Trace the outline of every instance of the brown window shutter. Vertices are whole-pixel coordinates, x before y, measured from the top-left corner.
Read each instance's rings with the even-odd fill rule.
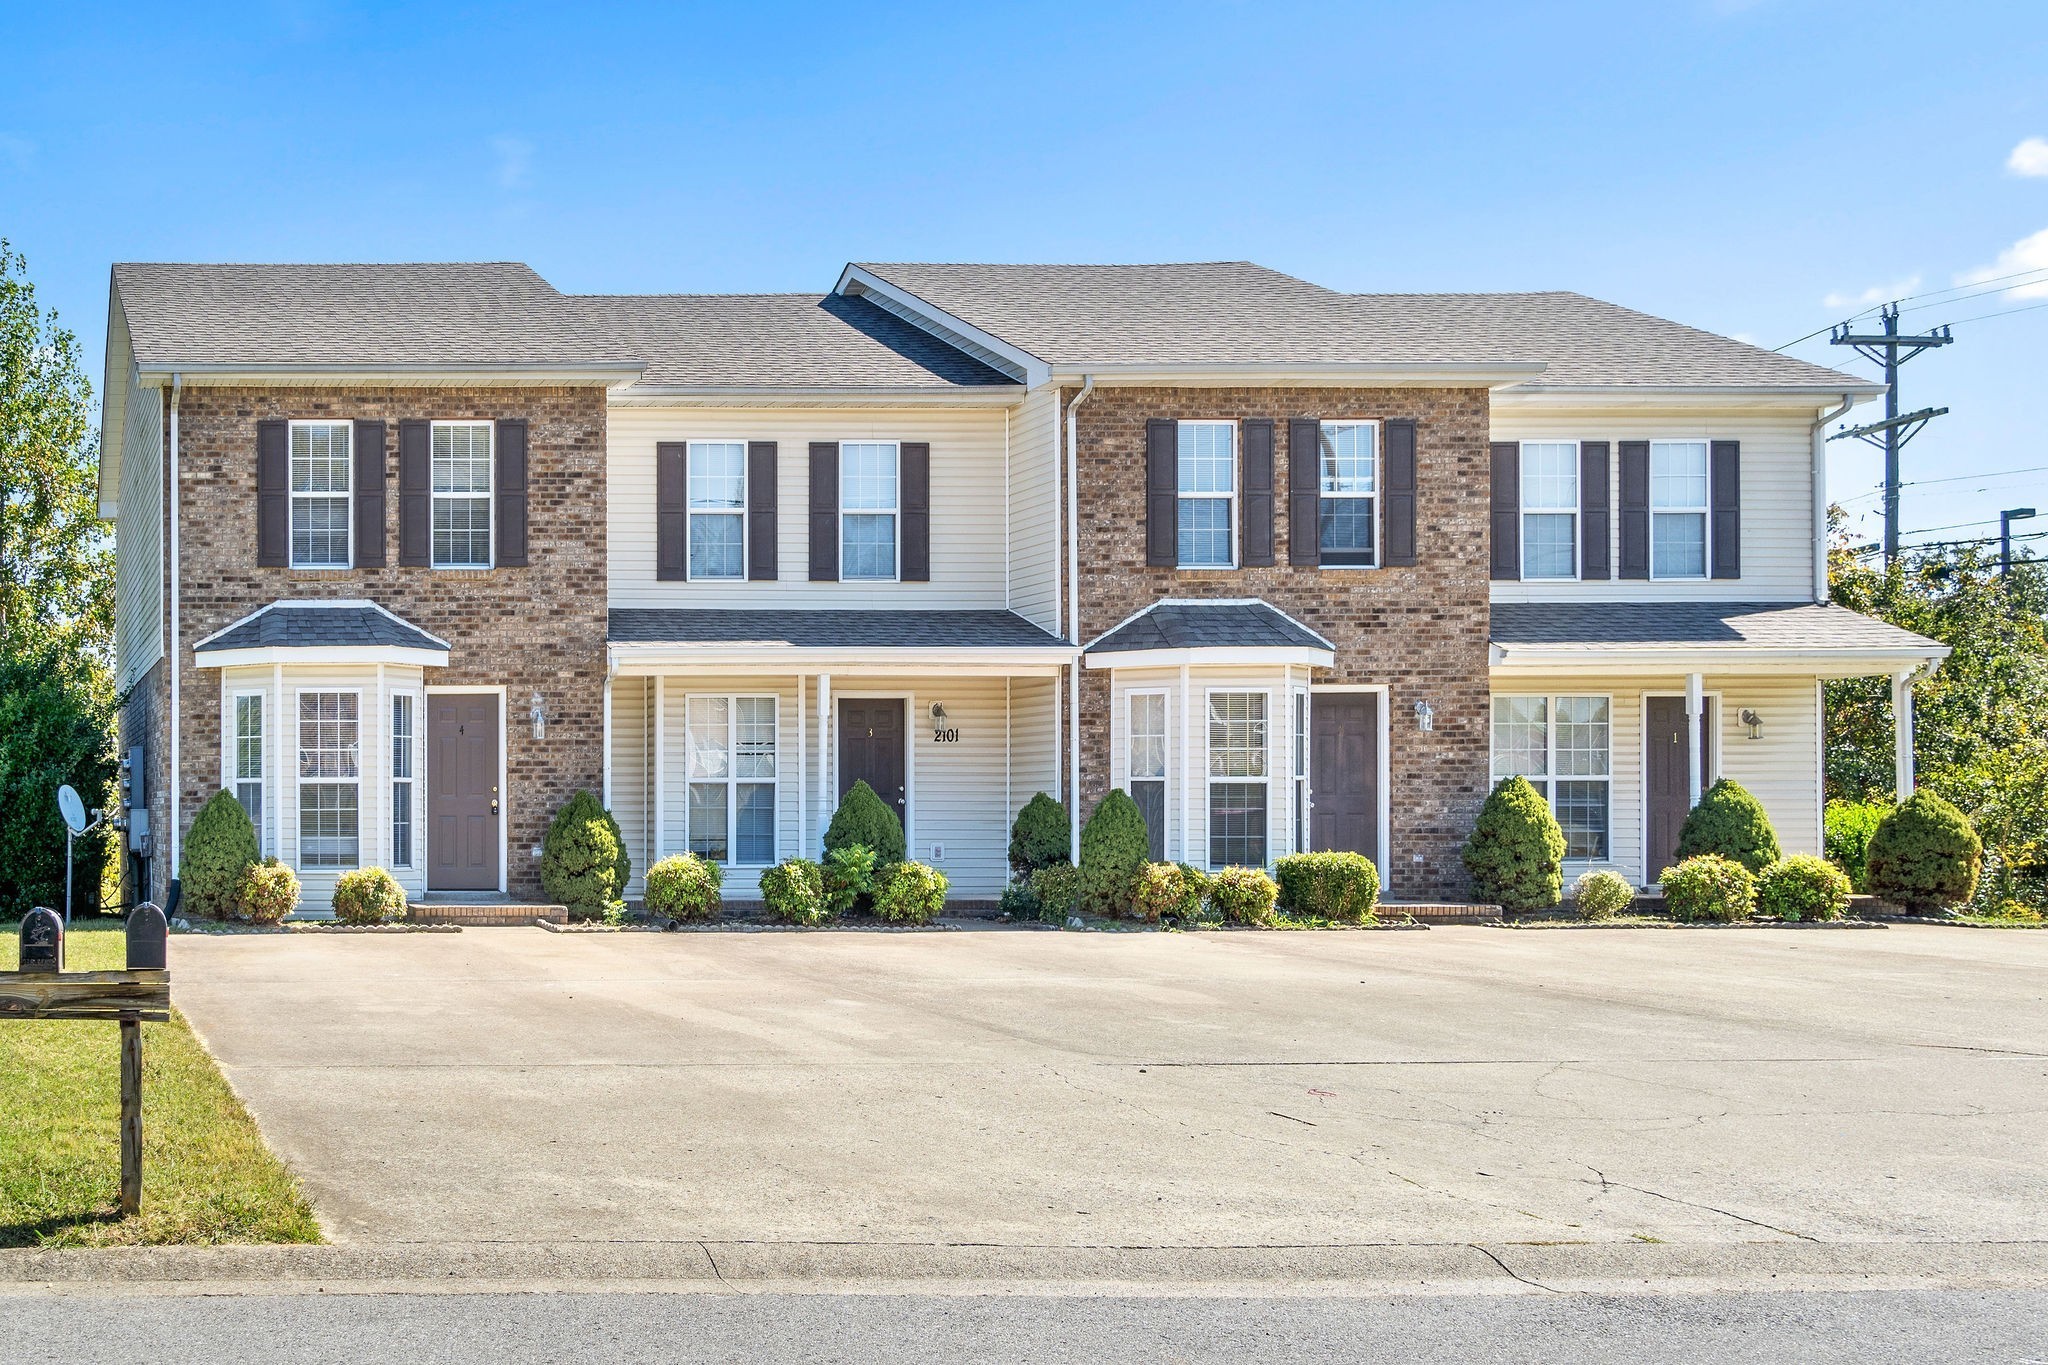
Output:
[[[1739,579],[1741,574],[1740,446],[1738,441],[1713,441],[1710,445],[1710,484],[1712,579]]]
[[[810,442],[809,452],[809,581],[839,581],[839,447],[837,442]]]
[[[1586,580],[1608,580],[1611,576],[1609,543],[1610,531],[1610,444],[1604,441],[1588,441],[1580,443],[1580,490],[1581,512],[1580,543],[1580,576]]]
[[[1178,476],[1177,421],[1155,418],[1147,420],[1145,469],[1146,565],[1157,567],[1175,567],[1178,555],[1177,507],[1178,503]]]
[[[1269,419],[1247,419],[1241,423],[1242,452],[1240,462],[1241,489],[1243,502],[1241,536],[1241,564],[1247,567],[1271,566],[1277,563],[1275,541],[1275,423]]]
[[[687,442],[658,442],[656,448],[656,576],[658,581],[686,581],[688,577],[688,520],[687,497],[688,471]]]
[[[1417,423],[1411,419],[1394,419],[1383,422],[1384,472],[1382,502],[1384,553],[1382,563],[1389,566],[1412,566],[1418,563],[1417,525],[1418,474],[1417,463]]]
[[[1519,443],[1512,441],[1490,442],[1491,470],[1490,501],[1490,578],[1495,581],[1514,581],[1520,578],[1520,560]]]
[[[496,565],[500,567],[522,567],[528,565],[529,477],[528,424],[525,419],[501,419],[496,424],[495,478],[496,482]]]
[[[399,565],[410,567],[427,567],[431,565],[431,422],[424,420],[401,420],[399,424]]]
[[[748,579],[755,581],[775,581],[779,577],[778,530],[778,443],[771,441],[752,441],[747,445],[747,501]]]
[[[353,563],[355,567],[385,567],[387,560],[385,523],[386,509],[385,423],[381,421],[357,421],[353,423],[354,537]]]
[[[930,445],[922,442],[905,442],[899,446],[902,536],[900,551],[900,580],[908,582],[927,582],[930,578]]]
[[[1320,504],[1321,500],[1320,423],[1317,419],[1296,418],[1289,421],[1288,473],[1290,499],[1288,528],[1289,542],[1289,561],[1292,565],[1313,567],[1320,564]]]
[[[257,563],[259,567],[288,567],[290,562],[289,423],[284,420],[264,420],[257,423]]]
[[[1647,580],[1650,576],[1649,535],[1649,443],[1645,441],[1624,441],[1619,443],[1619,552],[1618,577],[1627,580]]]

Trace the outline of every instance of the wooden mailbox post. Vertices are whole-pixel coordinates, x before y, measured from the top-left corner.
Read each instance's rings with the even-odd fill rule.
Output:
[[[132,913],[127,924],[127,971],[63,972],[63,920],[48,909],[36,908],[21,923],[21,970],[0,974],[0,1019],[113,1020],[120,1024],[121,1102],[121,1158],[120,1207],[124,1216],[139,1212],[142,1181],[142,1072],[141,1021],[168,1022],[170,1002],[167,950],[168,925],[160,907],[146,902]]]

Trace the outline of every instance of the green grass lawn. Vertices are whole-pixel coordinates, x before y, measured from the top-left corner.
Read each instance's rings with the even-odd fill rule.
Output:
[[[142,1210],[132,1219],[118,1213],[119,1145],[118,1024],[111,1022],[0,1021],[0,1247],[319,1242],[318,1224],[294,1177],[266,1147],[255,1125],[184,1021],[175,1011],[170,1024],[144,1023],[144,1181]],[[118,920],[76,922],[66,941],[66,968],[73,971],[119,969],[124,965],[124,938]],[[18,936],[10,923],[0,944],[0,970],[14,969]],[[178,939],[170,947],[175,999]]]

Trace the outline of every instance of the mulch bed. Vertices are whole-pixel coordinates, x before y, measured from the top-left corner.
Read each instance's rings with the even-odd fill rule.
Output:
[[[1485,927],[1519,930],[1852,930],[1880,930],[1888,928],[1889,924],[1868,920],[1796,921],[1750,920],[1731,923],[1715,922],[1683,922],[1665,919],[1639,919],[1615,921],[1594,921],[1527,919],[1489,922]]]

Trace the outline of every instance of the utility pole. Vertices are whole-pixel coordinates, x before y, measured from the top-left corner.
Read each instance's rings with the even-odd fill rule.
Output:
[[[2009,576],[2012,561],[2011,540],[2011,525],[2013,521],[2035,518],[2037,511],[2032,507],[2004,510],[2000,512],[2000,576],[2002,580]]]
[[[1885,451],[1884,500],[1884,557],[1889,567],[1899,555],[1900,450],[1933,417],[1945,414],[1949,409],[1925,409],[1902,416],[1899,411],[1898,367],[1924,350],[1953,343],[1949,326],[1921,335],[1901,335],[1899,331],[1899,307],[1896,302],[1884,305],[1881,314],[1883,330],[1882,334],[1856,334],[1846,322],[1832,330],[1831,344],[1852,346],[1869,361],[1882,367],[1887,388],[1885,421],[1843,432],[1829,440],[1854,435]]]

